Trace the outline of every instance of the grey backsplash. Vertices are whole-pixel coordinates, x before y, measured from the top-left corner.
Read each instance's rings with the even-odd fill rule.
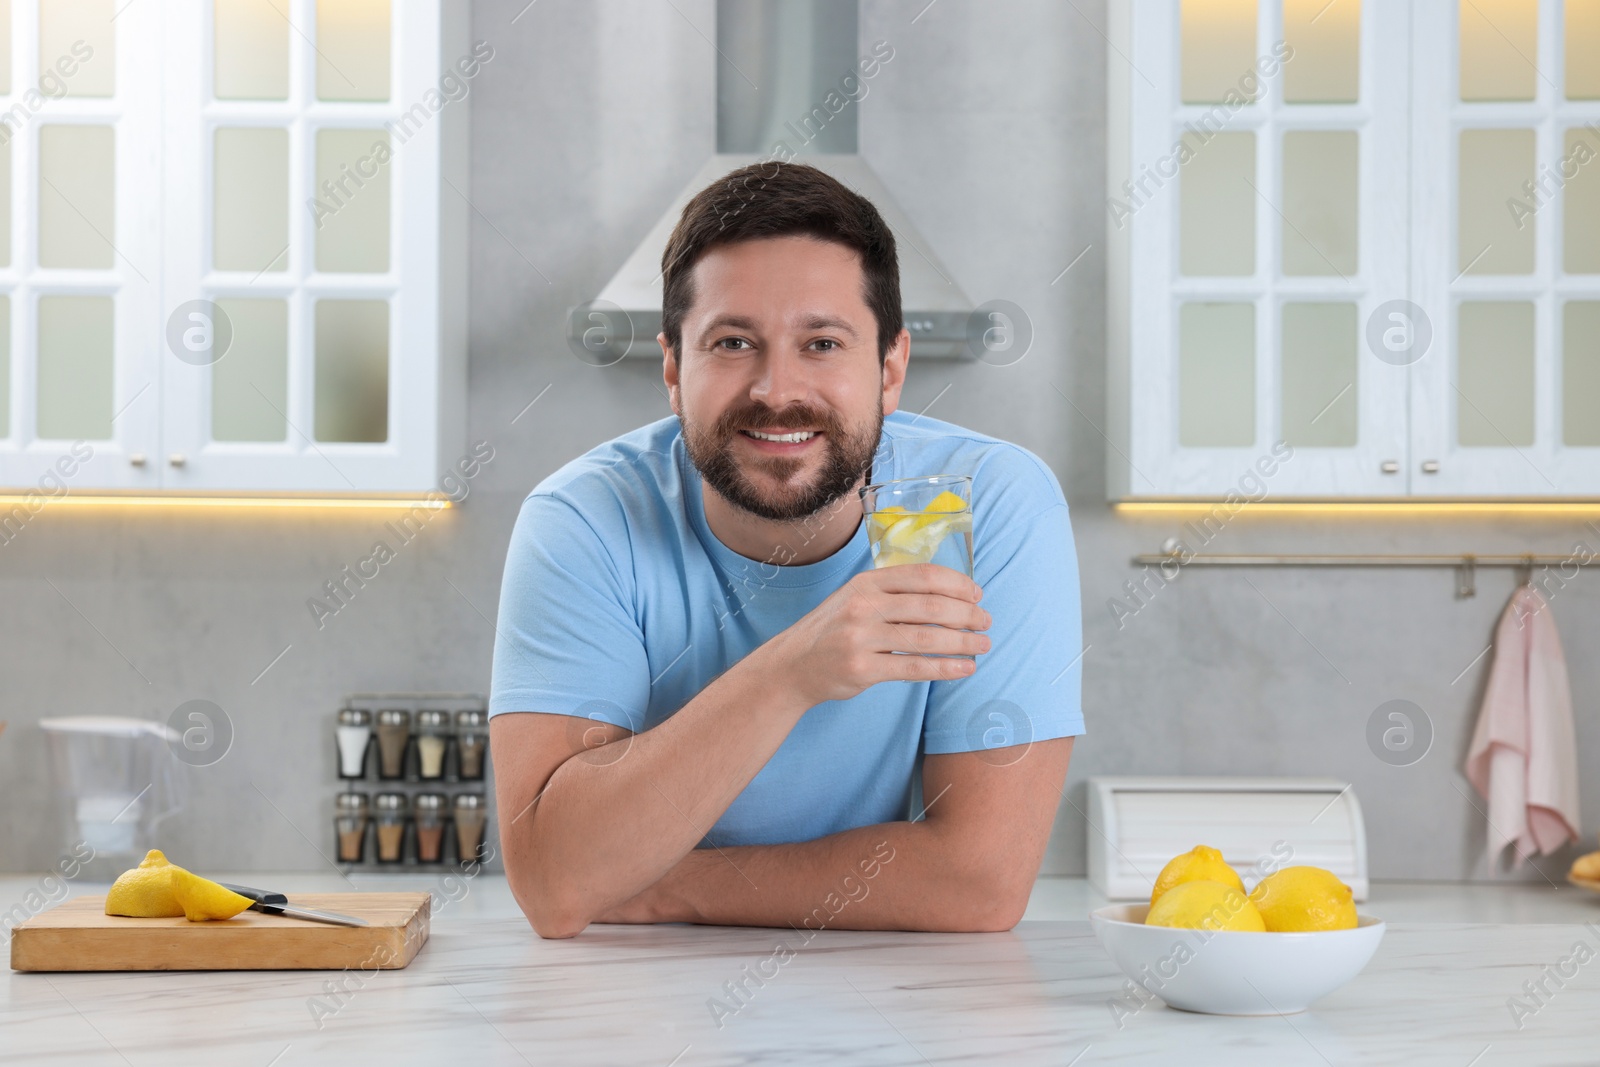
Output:
[[[503,551],[522,496],[547,473],[594,444],[669,412],[655,362],[595,368],[572,357],[563,339],[566,309],[595,293],[713,147],[712,0],[479,0],[473,32],[497,51],[473,85],[470,436],[496,449],[461,509],[441,514],[320,631],[305,602],[343,567],[367,555],[388,515],[366,512],[105,510],[47,509],[0,552],[6,604],[0,635],[5,676],[0,766],[8,817],[0,821],[0,870],[44,870],[60,848],[38,717],[108,712],[162,719],[187,699],[211,699],[229,712],[238,734],[225,760],[193,772],[193,800],[161,833],[177,860],[208,870],[320,869],[331,849],[332,713],[346,691],[487,689]],[[888,40],[896,51],[861,105],[861,149],[974,300],[1005,298],[1025,307],[1037,332],[1031,353],[1015,366],[914,365],[902,406],[1018,441],[1052,464],[1072,504],[1083,588],[1087,736],[1079,742],[1044,872],[1083,872],[1089,774],[1329,775],[1353,782],[1365,812],[1374,878],[1484,879],[1483,824],[1459,772],[1490,657],[1461,673],[1485,647],[1514,580],[1509,570],[1480,573],[1477,598],[1456,600],[1450,571],[1189,570],[1119,628],[1106,604],[1137,571],[1128,560],[1178,532],[1179,518],[1118,516],[1105,503],[1105,128],[1104,8],[1091,0],[863,0],[863,41]],[[1272,517],[1244,513],[1208,548],[1213,551],[1559,551],[1600,537],[1573,518]],[[1583,769],[1600,767],[1592,694],[1600,666],[1586,651],[1600,612],[1590,578],[1579,578],[1552,603],[1570,660]],[[1364,740],[1372,710],[1397,697],[1423,707],[1437,731],[1431,752],[1409,768],[1381,763]],[[1586,825],[1600,817],[1600,790],[1585,794]]]

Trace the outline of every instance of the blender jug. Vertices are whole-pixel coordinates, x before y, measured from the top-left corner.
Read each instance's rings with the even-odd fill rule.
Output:
[[[175,729],[163,723],[135,718],[104,716],[75,716],[39,720],[47,739],[58,794],[65,796],[70,814],[68,835],[63,854],[81,842],[95,851],[86,865],[90,878],[110,877],[137,863],[154,844],[157,823],[183,809],[188,785],[169,746],[180,738]]]

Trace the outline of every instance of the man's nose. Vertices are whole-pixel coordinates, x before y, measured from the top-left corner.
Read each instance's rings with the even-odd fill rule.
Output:
[[[779,410],[794,402],[803,401],[809,396],[810,388],[804,363],[798,355],[791,353],[766,353],[761,360],[757,378],[752,384],[750,395],[752,399],[758,400],[773,410]]]

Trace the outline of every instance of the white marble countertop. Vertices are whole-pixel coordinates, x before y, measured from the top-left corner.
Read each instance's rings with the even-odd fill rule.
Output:
[[[1581,941],[1600,959],[1600,898],[1566,887],[1377,884],[1362,910],[1390,921],[1387,938],[1363,974],[1301,1015],[1244,1019],[1193,1015],[1156,1006],[1118,1022],[1110,1006],[1125,981],[1095,941],[1083,916],[1100,902],[1080,879],[1041,879],[1024,922],[1000,934],[817,932],[687,926],[594,926],[570,941],[543,941],[528,929],[500,876],[473,878],[411,875],[356,875],[360,889],[432,889],[436,902],[430,942],[403,971],[17,974],[0,978],[0,1062],[68,1064],[388,1064],[638,1064],[647,1067],[760,1064],[1109,1063],[1275,1064],[1436,1063],[1455,1067],[1600,1062],[1600,961],[1560,968]],[[335,874],[223,875],[292,892],[325,891],[343,886]],[[793,953],[735,999],[726,988],[773,955],[780,941]],[[1549,991],[1519,1028],[1507,1002],[1541,979]],[[0,877],[0,903],[21,900],[38,878]],[[74,883],[73,893],[100,892],[103,886]]]

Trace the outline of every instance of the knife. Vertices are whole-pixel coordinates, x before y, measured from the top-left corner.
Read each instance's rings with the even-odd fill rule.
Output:
[[[228,890],[249,898],[254,902],[250,908],[266,914],[283,916],[331,924],[351,926],[369,926],[366,920],[341,914],[296,906],[289,903],[285,894],[226,883],[218,883]]]

